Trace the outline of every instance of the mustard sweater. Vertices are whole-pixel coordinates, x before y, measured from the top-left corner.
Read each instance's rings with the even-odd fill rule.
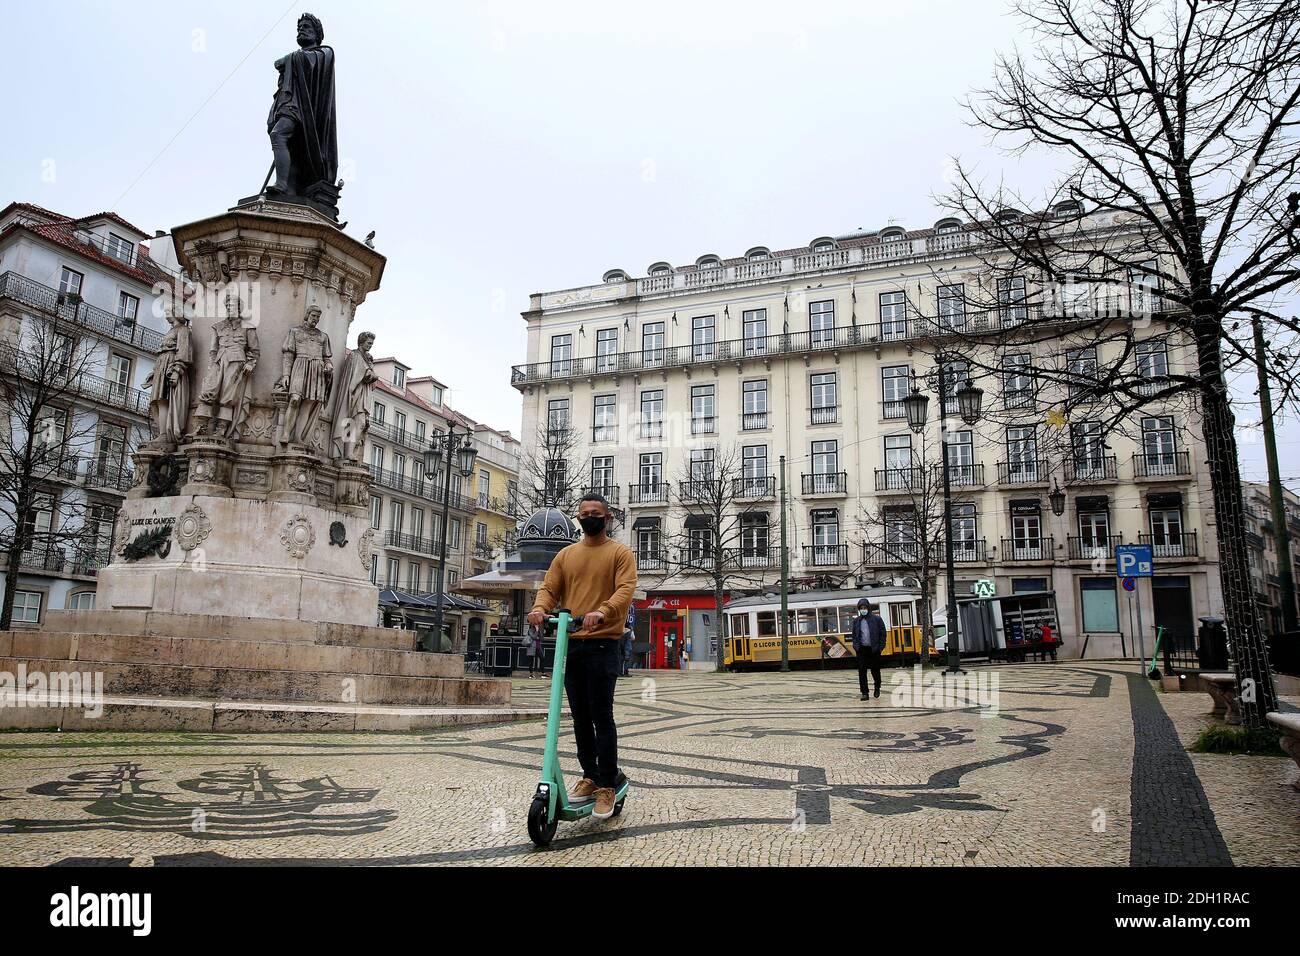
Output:
[[[549,614],[557,608],[568,608],[576,618],[595,611],[603,612],[605,620],[601,627],[592,631],[582,630],[572,636],[576,639],[597,638],[617,638],[622,635],[637,580],[634,553],[626,546],[609,538],[597,546],[580,541],[567,546],[554,558],[537,596],[533,609]]]

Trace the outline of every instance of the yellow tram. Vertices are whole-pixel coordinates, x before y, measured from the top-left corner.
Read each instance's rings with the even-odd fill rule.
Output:
[[[850,636],[853,620],[858,616],[857,601],[864,597],[876,605],[887,627],[887,642],[881,663],[888,665],[910,664],[919,660],[922,640],[919,590],[900,587],[806,591],[789,594],[788,658],[792,665],[857,666]],[[727,626],[723,663],[730,670],[762,669],[781,665],[780,600],[778,596],[765,595],[732,600],[724,609]],[[932,648],[932,660],[940,655]]]

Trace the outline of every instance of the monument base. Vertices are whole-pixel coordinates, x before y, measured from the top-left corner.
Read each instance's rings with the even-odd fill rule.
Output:
[[[118,519],[116,560],[99,572],[97,607],[104,610],[154,611],[179,614],[218,614],[261,619],[321,622],[363,626],[377,622],[378,591],[369,581],[374,535],[367,518],[298,501],[261,500],[198,494],[183,494],[157,498],[141,498],[125,500]],[[140,554],[152,535],[161,540],[148,553]]]

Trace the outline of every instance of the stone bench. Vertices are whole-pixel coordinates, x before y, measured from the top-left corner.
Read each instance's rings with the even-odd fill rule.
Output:
[[[1211,673],[1203,672],[1198,675],[1204,688],[1215,703],[1210,715],[1223,718],[1228,725],[1242,724],[1237,694],[1236,677],[1230,673]]]
[[[1279,733],[1279,745],[1300,767],[1300,714],[1290,713],[1269,712],[1266,717]],[[1300,790],[1300,777],[1292,784],[1295,789]]]

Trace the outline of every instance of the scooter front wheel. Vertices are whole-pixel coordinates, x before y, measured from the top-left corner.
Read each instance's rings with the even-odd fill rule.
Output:
[[[550,844],[557,830],[558,820],[548,820],[548,801],[543,797],[538,796],[533,799],[528,813],[527,824],[530,838],[537,847],[544,847]]]

